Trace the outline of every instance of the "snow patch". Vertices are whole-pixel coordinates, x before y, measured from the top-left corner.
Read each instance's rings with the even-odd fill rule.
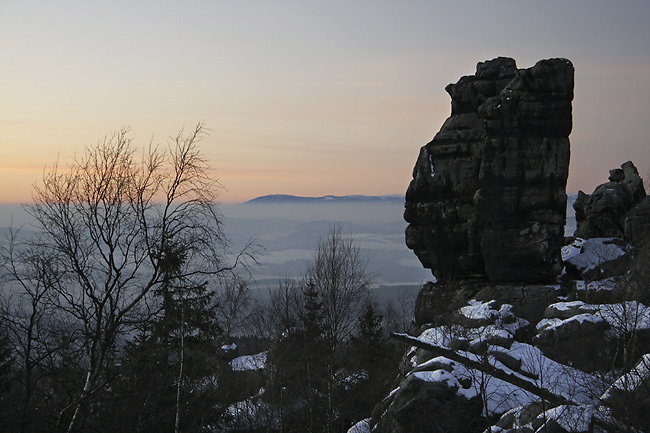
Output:
[[[570,244],[562,247],[561,251],[562,261],[566,261],[571,258],[580,254],[582,246],[585,242],[585,240],[581,238],[577,238]]]
[[[536,328],[538,332],[545,331],[549,331],[556,330],[561,327],[565,326],[569,326],[569,324],[576,322],[580,323],[581,325],[586,322],[600,323],[605,320],[593,314],[587,313],[579,314],[566,319],[551,318],[553,319],[543,319],[538,323]]]
[[[470,305],[465,306],[460,309],[460,314],[471,320],[491,320],[497,317],[498,313],[494,308],[497,302],[493,300],[488,302],[484,302],[475,300],[471,300],[467,303]]]
[[[362,420],[353,425],[347,432],[348,433],[369,433],[371,432],[370,423],[371,418],[367,418],[367,419]]]
[[[612,328],[613,332],[621,334],[637,330],[650,329],[650,308],[636,301],[628,301],[628,302],[617,304],[609,304],[595,305],[598,309],[598,315],[608,322]]]
[[[252,371],[261,370],[265,368],[266,361],[267,357],[267,352],[263,352],[253,355],[247,355],[238,357],[229,362],[229,364],[233,371]]]
[[[596,281],[586,282],[581,280],[575,281],[576,289],[578,291],[600,291],[605,290],[610,291],[616,288],[617,282],[615,277],[605,279]]]
[[[442,327],[438,327],[434,328],[429,328],[422,332],[418,338],[419,339],[430,344],[443,347],[447,347],[450,342],[455,340],[451,329]]]
[[[569,432],[582,433],[590,432],[589,428],[594,414],[594,407],[590,406],[574,406],[562,405],[549,410],[545,412],[538,417],[546,420],[553,419],[560,427]]]
[[[413,376],[423,381],[430,382],[435,382],[444,383],[450,388],[455,388],[457,389],[462,388],[456,377],[451,373],[442,369],[433,371],[421,371],[412,373],[412,377]]]
[[[605,393],[601,398],[604,402],[613,397],[615,390],[626,392],[635,392],[641,385],[647,381],[650,376],[650,354],[645,354],[633,369],[616,380]]]
[[[580,254],[575,255],[565,260],[584,271],[588,271],[594,269],[604,262],[613,260],[625,254],[626,251],[613,243],[607,243],[614,240],[614,238],[592,238],[585,241],[582,246]]]

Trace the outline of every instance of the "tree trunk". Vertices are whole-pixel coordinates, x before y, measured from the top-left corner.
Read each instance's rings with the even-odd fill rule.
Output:
[[[92,386],[93,378],[92,380],[93,373],[93,369],[89,367],[87,373],[87,375],[85,383],[79,398],[76,403],[73,415],[69,423],[67,431],[69,433],[73,431],[75,425],[78,418],[81,405],[84,399],[87,398],[90,393]]]
[[[178,378],[177,382],[176,403],[175,429],[175,433],[180,433],[181,400],[181,388],[183,379],[184,371],[184,307],[182,299],[181,301],[181,327],[180,331],[181,335],[180,346],[180,361]]]

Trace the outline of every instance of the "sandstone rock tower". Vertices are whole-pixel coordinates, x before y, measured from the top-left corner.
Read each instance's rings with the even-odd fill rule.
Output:
[[[430,269],[439,281],[455,279],[479,279],[503,282],[544,282],[552,279],[562,271],[561,253],[566,217],[566,186],[570,154],[569,137],[572,127],[572,105],[574,82],[574,68],[570,61],[563,59],[542,60],[530,69],[517,69],[514,59],[501,57],[478,64],[475,75],[462,77],[457,83],[445,87],[452,99],[451,115],[431,142],[422,147],[407,192],[404,218],[409,224],[406,230],[406,245],[415,252],[423,266]]]

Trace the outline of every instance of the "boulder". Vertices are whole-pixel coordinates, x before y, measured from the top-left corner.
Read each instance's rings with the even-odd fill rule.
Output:
[[[590,281],[607,279],[625,274],[631,266],[633,262],[636,250],[619,238],[591,238],[581,244],[579,254],[575,254],[565,260],[566,272],[570,277]]]
[[[646,353],[631,370],[617,379],[605,392],[600,398],[603,403],[610,408],[614,415],[627,420],[630,424],[638,429],[630,429],[630,431],[647,431],[650,426],[650,354]]]
[[[579,368],[584,371],[593,371],[606,368],[608,360],[608,346],[602,343],[607,341],[605,333],[610,327],[607,321],[598,315],[589,313],[580,313],[565,319],[556,318],[544,319],[537,324],[537,334],[532,341],[540,348],[546,356],[556,361]],[[575,312],[579,313],[580,309],[576,307]]]
[[[578,300],[591,304],[613,304],[625,299],[619,288],[619,277],[613,277],[605,279],[592,281],[575,280],[570,282],[570,293],[573,293]]]
[[[517,69],[514,59],[498,58],[477,65],[476,75],[463,77],[446,88],[452,99],[451,115],[430,143],[421,148],[406,195],[405,218],[409,225],[406,230],[406,243],[415,253],[425,267],[430,269],[439,281],[474,278],[496,281],[540,282],[552,280],[562,269],[560,251],[563,241],[567,197],[565,192],[569,159],[569,134],[572,127],[573,65],[566,59],[542,60],[530,69]]]
[[[459,281],[454,283],[436,282],[438,283],[427,282],[420,291],[416,299],[414,312],[416,325],[421,326],[428,324],[438,325],[455,323],[471,326],[481,326],[469,323],[473,321],[462,317],[456,312],[466,305],[471,299],[487,302],[498,299],[499,307],[504,304],[512,304],[512,314],[531,323],[535,323],[542,318],[546,307],[556,301],[559,289],[558,285],[504,283],[500,284],[481,281]]]
[[[544,314],[544,318],[550,319],[555,318],[563,320],[582,314],[592,314],[597,313],[598,309],[581,301],[573,301],[569,302],[561,302],[552,304],[548,306]]]
[[[646,197],[637,204],[629,211],[626,214],[623,221],[623,233],[625,238],[634,246],[640,248],[650,243],[650,197]]]
[[[559,286],[538,284],[530,285],[529,284],[486,284],[475,296],[477,300],[484,300],[497,299],[501,302],[513,305],[512,311],[516,316],[524,319],[531,323],[537,323],[542,317],[547,306],[557,301]]]
[[[415,322],[418,327],[428,324],[440,325],[452,323],[454,320],[452,313],[457,309],[465,305],[472,296],[484,286],[477,282],[462,281],[457,283],[445,282],[428,282],[424,284],[417,297],[415,302],[414,313]]]
[[[446,380],[427,380],[425,376],[417,372],[409,375],[403,380],[398,389],[383,402],[375,408],[372,419],[369,424],[373,432],[384,433],[423,433],[472,432],[481,431],[485,425],[480,415],[482,408],[482,404],[479,398],[469,400],[457,393],[459,384],[447,370],[438,370],[430,374],[450,378]]]
[[[638,252],[629,270],[625,276],[620,282],[619,287],[624,293],[624,299],[636,300],[650,306],[650,244],[645,244]]]
[[[597,186],[593,193],[589,195],[580,191],[574,205],[577,226],[575,236],[587,239],[598,237],[614,237],[623,239],[636,246],[641,246],[647,242],[650,237],[650,202],[646,197],[646,192],[641,178],[636,167],[631,161],[627,161],[618,169],[610,170],[609,182]]]

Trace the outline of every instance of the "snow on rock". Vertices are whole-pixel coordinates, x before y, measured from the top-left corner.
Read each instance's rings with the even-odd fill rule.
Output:
[[[578,324],[582,325],[588,322],[601,326],[606,323],[616,334],[637,330],[650,329],[650,308],[636,301],[614,304],[587,304],[581,301],[555,303],[549,306],[544,314],[546,318],[541,320],[536,326],[538,337],[544,331],[558,333],[568,333],[568,329],[574,331],[578,329]],[[579,332],[582,334],[592,332],[592,327]]]
[[[420,334],[419,339],[423,341],[436,346],[449,348],[454,350],[467,347],[468,341],[466,337],[459,335],[461,327],[446,327],[436,327],[427,329]],[[415,347],[411,347],[406,356],[411,360],[411,367],[415,367],[433,358],[429,352],[418,349]]]
[[[229,364],[233,371],[252,371],[264,369],[265,367],[267,356],[267,352],[263,352],[253,355],[247,355],[238,357],[229,362]]]
[[[229,345],[225,345],[221,346],[220,350],[227,351],[233,351],[237,349],[237,345],[234,343],[233,343]]]
[[[593,314],[579,314],[567,319],[560,319],[556,318],[548,319],[542,319],[537,325],[537,334],[534,341],[545,346],[553,346],[560,340],[566,340],[571,341],[585,337],[591,337],[603,331],[609,327],[608,323],[602,318]]]
[[[486,337],[491,344],[500,344],[507,348],[515,335],[522,329],[531,324],[526,320],[515,316],[513,312],[513,306],[510,304],[502,304],[498,310],[496,309],[497,301],[484,302],[471,300],[467,306],[460,309],[460,322],[471,328],[465,330],[468,332],[468,337],[473,340],[482,337]]]
[[[238,354],[238,348],[237,346],[234,342],[233,344],[223,345],[219,348],[219,356],[223,358],[224,359],[231,359],[235,358]]]
[[[625,242],[615,238],[592,238],[585,241],[582,245],[580,254],[571,256],[565,260],[566,265],[575,268],[584,275],[594,270],[604,263],[612,261],[624,255],[628,252],[629,246],[625,247]]]
[[[521,359],[514,354],[513,354],[506,348],[500,346],[491,346],[487,349],[486,353],[493,357],[513,371],[521,371]]]
[[[509,350],[498,346],[490,346],[486,356],[462,351],[458,353],[479,363],[487,362],[499,369],[529,381],[533,380],[536,384],[541,385],[556,393],[579,403],[592,403],[590,388],[595,380],[592,376],[549,359],[538,348],[523,343],[513,342]],[[489,415],[500,414],[512,409],[528,404],[539,399],[520,388],[503,380],[472,370],[459,363],[439,355],[419,365],[409,375],[420,381],[443,383],[447,388],[454,389],[457,394],[469,400],[478,396],[485,396]]]
[[[458,363],[447,358],[443,356],[437,356],[423,363],[418,365],[414,372],[426,370],[431,371],[442,369],[450,372],[457,368]]]
[[[598,309],[598,315],[608,322],[615,334],[619,335],[636,330],[645,330],[650,329],[650,308],[636,301],[629,301],[624,303],[614,304],[609,304],[595,305]]]
[[[644,355],[634,368],[616,380],[599,399],[605,402],[609,402],[614,400],[619,393],[633,393],[644,384],[648,384],[650,381],[650,353]]]
[[[596,409],[592,406],[574,406],[562,405],[546,411],[538,416],[539,420],[545,421],[547,425],[552,422],[556,423],[563,429],[568,432],[577,433],[585,433],[590,432],[590,426]]]
[[[433,345],[444,347],[448,347],[448,344],[452,342],[456,338],[450,328],[444,327],[435,327],[427,329],[420,334],[418,338],[421,340]]]
[[[574,281],[574,289],[578,299],[591,302],[592,303],[612,303],[616,298],[616,294],[614,291],[618,285],[619,278],[615,277],[611,277],[605,279],[587,282],[586,281],[578,280]]]
[[[465,319],[464,322],[467,322],[469,326],[477,326],[486,325],[493,322],[498,316],[498,312],[495,308],[497,303],[495,300],[485,302],[474,300],[470,300],[467,306],[462,307],[459,311],[461,318]]]
[[[367,419],[362,420],[353,425],[347,432],[348,433],[369,433],[371,432],[370,423],[371,418],[367,418]]]
[[[560,302],[549,305],[544,312],[544,318],[551,318],[566,319],[581,314],[593,314],[598,311],[598,310],[582,301],[572,301],[568,302]]]
[[[606,321],[602,318],[590,313],[586,313],[582,314],[578,314],[569,318],[565,319],[554,318],[550,319],[543,319],[538,323],[536,327],[538,331],[552,330],[556,331],[563,327],[568,327],[575,326],[574,323],[577,323],[581,325],[586,322],[599,323],[605,322]]]
[[[571,258],[580,254],[582,246],[585,242],[585,239],[579,238],[575,238],[571,244],[565,246],[561,248],[562,261],[566,261]]]
[[[542,319],[536,326],[537,331],[539,332],[548,329],[552,329],[560,327],[564,322],[564,320],[563,319],[555,318],[552,318],[548,319]]]
[[[616,287],[617,283],[617,278],[612,277],[606,279],[595,281],[587,282],[580,280],[575,281],[575,287],[577,291],[595,291],[606,290],[611,291]]]
[[[469,346],[471,351],[475,353],[483,352],[488,345],[494,345],[509,348],[514,340],[514,336],[509,332],[503,329],[501,329],[493,325],[489,325],[481,328],[477,337],[470,341]]]
[[[457,378],[451,373],[443,369],[432,371],[417,371],[411,374],[421,380],[428,382],[435,382],[444,383],[449,388],[453,388],[458,389],[462,388]]]
[[[557,394],[565,397],[577,403],[584,404],[594,403],[592,389],[599,379],[592,375],[575,368],[557,362],[545,356],[539,348],[524,343],[514,342],[508,353],[522,362],[520,370],[527,377],[535,377],[535,383]]]

